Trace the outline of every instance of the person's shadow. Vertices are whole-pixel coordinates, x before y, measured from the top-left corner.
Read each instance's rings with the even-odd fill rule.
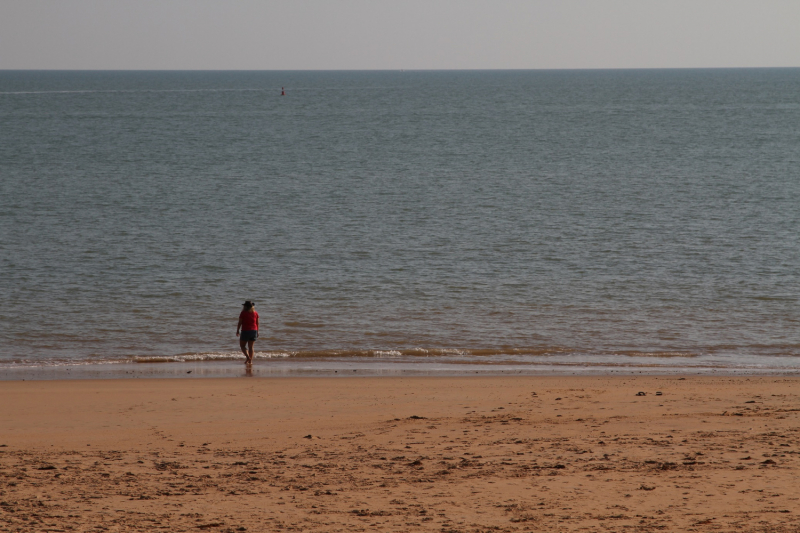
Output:
[[[253,377],[252,364],[246,364],[245,369],[245,377]]]

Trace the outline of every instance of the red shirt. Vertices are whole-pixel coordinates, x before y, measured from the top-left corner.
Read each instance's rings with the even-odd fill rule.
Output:
[[[242,331],[258,331],[258,314],[256,310],[250,311],[245,311],[243,310],[240,314],[239,319],[242,325]]]

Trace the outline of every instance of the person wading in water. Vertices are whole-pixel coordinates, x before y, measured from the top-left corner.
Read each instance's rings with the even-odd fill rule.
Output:
[[[245,364],[251,364],[254,356],[254,343],[258,336],[259,315],[255,309],[255,303],[248,300],[243,305],[243,309],[239,316],[236,333],[240,340],[240,347],[246,358]]]

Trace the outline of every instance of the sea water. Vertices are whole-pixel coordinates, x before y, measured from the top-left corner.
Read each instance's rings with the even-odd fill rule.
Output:
[[[715,369],[792,372],[800,368],[800,69],[687,70],[312,72],[128,72],[0,71],[0,375],[19,367],[44,369],[65,365],[242,359],[234,331],[243,300],[255,300],[260,315],[257,366],[358,363],[373,368],[476,367],[595,369]]]

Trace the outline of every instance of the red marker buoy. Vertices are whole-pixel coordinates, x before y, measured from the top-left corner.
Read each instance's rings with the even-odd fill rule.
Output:
[[[282,87],[281,94],[281,96],[285,96],[285,92],[284,87]]]

